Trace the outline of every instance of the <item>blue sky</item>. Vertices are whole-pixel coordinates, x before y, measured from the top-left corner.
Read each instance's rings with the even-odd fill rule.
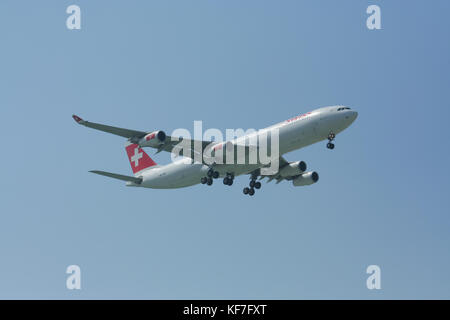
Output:
[[[449,115],[450,51],[448,17],[449,1],[242,1],[26,1],[6,0],[0,2],[0,29],[2,44],[0,52],[0,104],[2,153],[0,192],[0,298],[107,298],[162,299],[195,298],[353,299],[450,298],[450,239],[448,121]],[[70,117],[74,112],[89,120],[141,130],[193,128],[193,120],[202,120],[205,128],[261,128],[319,107],[344,103],[360,112],[356,123],[337,137],[334,151],[326,150],[324,142],[287,154],[288,161],[303,160],[320,174],[320,181],[314,186],[294,188],[290,183],[264,184],[253,198],[241,194],[248,177],[237,178],[232,188],[219,184],[176,190],[155,190],[126,188],[123,183],[88,173],[92,169],[131,174],[122,138],[77,126]],[[71,3],[81,6],[82,30],[72,32],[65,27],[66,9]],[[65,269],[73,263],[82,267],[82,290],[67,290]],[[382,30],[370,31],[366,28],[366,8],[373,3],[381,6]],[[382,290],[367,290],[365,268],[372,264],[380,265]],[[158,164],[170,162],[169,154],[154,155]]]

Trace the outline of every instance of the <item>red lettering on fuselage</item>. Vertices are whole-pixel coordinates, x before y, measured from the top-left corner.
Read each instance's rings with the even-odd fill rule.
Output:
[[[307,112],[307,113],[294,117],[285,121],[288,122],[292,122],[300,119],[306,117],[306,116],[311,114],[311,112]]]

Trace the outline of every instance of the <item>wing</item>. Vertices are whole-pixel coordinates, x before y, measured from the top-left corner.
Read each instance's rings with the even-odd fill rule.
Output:
[[[268,177],[268,181],[266,182],[270,182],[275,179],[277,184],[281,182],[284,179],[288,179],[290,178],[285,178],[280,176],[278,172],[277,174],[273,175],[264,175],[257,174],[258,177],[258,175],[260,176],[260,180],[264,178]],[[288,165],[289,165],[289,162],[281,156],[279,158],[279,170]]]
[[[203,152],[208,146],[216,144],[215,142],[207,141],[202,141],[191,139],[181,138],[169,136],[166,136],[165,142],[157,147],[152,147],[157,149],[157,153],[163,151],[175,153],[195,160],[195,153],[203,154]],[[186,148],[180,148],[182,145]],[[174,148],[178,146],[180,149]]]
[[[185,149],[187,154],[183,154],[183,152],[178,152],[183,156],[194,158],[195,153],[194,150],[198,150],[203,152],[206,147],[213,142],[207,141],[201,141],[190,139],[186,139],[180,140],[178,137],[166,136],[164,132],[164,140],[154,145],[144,145],[157,149],[157,153],[161,151],[175,152],[174,147],[182,141],[186,147]],[[117,127],[102,124],[91,122],[84,120],[76,115],[72,115],[73,118],[78,124],[94,129],[117,135],[128,139],[131,142],[136,143],[152,132],[133,130]]]
[[[78,124],[83,125],[90,128],[102,131],[121,136],[129,139],[136,138],[141,138],[147,134],[146,132],[142,131],[131,130],[117,127],[110,126],[102,124],[86,121],[75,115],[71,116]]]

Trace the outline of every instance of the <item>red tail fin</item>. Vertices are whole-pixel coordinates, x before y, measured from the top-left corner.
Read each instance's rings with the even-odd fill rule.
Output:
[[[126,146],[126,150],[132,169],[132,170],[135,175],[139,172],[150,167],[158,165],[145,153],[145,151],[136,144],[130,144]]]

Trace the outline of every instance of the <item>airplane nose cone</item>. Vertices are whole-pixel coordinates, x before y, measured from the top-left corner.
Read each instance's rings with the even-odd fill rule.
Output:
[[[345,127],[347,127],[352,124],[355,120],[357,118],[358,114],[356,111],[352,110],[346,110],[348,111],[344,113],[343,121],[343,125],[344,123]]]
[[[346,117],[350,122],[351,123],[357,118],[358,114],[358,112],[351,110],[353,111],[349,111],[347,116]]]

